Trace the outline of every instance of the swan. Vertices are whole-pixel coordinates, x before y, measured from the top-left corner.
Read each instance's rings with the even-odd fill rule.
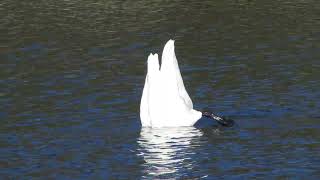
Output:
[[[203,112],[193,109],[193,103],[185,88],[175,53],[174,40],[170,39],[165,45],[162,53],[161,66],[157,53],[153,54],[152,53],[148,56],[147,65],[147,72],[146,76],[140,104],[140,118],[142,127],[169,127],[192,126],[203,116],[211,118],[216,120],[220,123],[227,125],[229,121],[210,112],[205,111]]]

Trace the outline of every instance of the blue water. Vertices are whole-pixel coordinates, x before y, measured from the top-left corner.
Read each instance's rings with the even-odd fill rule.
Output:
[[[80,0],[48,2],[5,0],[0,3],[0,153],[0,179],[210,179],[320,179],[320,80],[320,39],[319,2],[314,0],[298,1],[191,1],[187,3],[178,1],[165,2],[151,1],[84,1]],[[197,110],[207,109],[236,120],[236,126],[229,128],[222,127],[203,118],[199,126],[161,129],[140,128],[139,110],[140,100],[146,72],[146,60],[149,53],[161,52],[166,41],[171,38],[175,40],[177,56],[186,88]]]

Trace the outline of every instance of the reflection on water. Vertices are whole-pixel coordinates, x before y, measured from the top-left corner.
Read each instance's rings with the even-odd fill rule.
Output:
[[[193,127],[181,127],[179,128],[142,128],[138,142],[141,148],[139,156],[143,157],[146,163],[144,166],[146,174],[158,177],[169,175],[172,173],[175,173],[181,169],[193,169],[193,165],[191,159],[192,155],[195,153],[192,149],[197,146],[198,139],[204,134],[201,131]]]

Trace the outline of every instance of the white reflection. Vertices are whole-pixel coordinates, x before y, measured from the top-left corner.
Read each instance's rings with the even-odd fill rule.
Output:
[[[174,173],[180,169],[187,169],[192,168],[192,161],[191,156],[195,153],[193,148],[199,145],[199,139],[202,135],[201,131],[193,127],[178,127],[176,128],[142,128],[140,133],[140,137],[138,141],[141,148],[140,151],[140,156],[144,156],[143,157],[146,163],[145,166],[145,172],[149,175],[156,176]]]

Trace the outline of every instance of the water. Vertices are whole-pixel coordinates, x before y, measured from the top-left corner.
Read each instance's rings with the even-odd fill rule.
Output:
[[[296,1],[241,1],[173,1],[169,2],[155,1],[84,1],[80,0],[38,1],[1,0],[0,5],[0,99],[0,179],[147,179],[158,178],[169,179],[198,178],[209,179],[215,178],[234,179],[260,178],[265,179],[318,179],[320,175],[320,80],[320,32],[320,3],[314,0]],[[196,109],[209,109],[221,115],[229,116],[238,123],[233,129],[211,126],[170,129],[141,129],[138,110],[146,71],[146,58],[151,51],[160,53],[166,41],[171,38],[176,40],[176,52],[186,87],[193,100]]]

